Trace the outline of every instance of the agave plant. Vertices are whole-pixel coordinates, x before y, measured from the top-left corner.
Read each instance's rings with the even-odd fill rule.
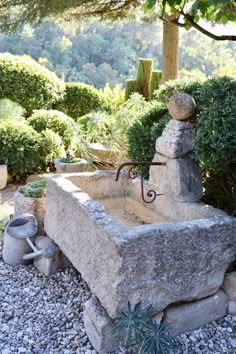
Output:
[[[128,301],[128,309],[120,314],[113,321],[114,328],[113,333],[119,343],[127,349],[130,349],[139,354],[167,354],[174,350],[177,346],[179,342],[175,338],[170,336],[168,329],[164,324],[159,325],[153,318],[154,314],[153,310],[151,306],[144,312],[141,308],[141,303],[136,304],[133,308]]]
[[[167,327],[163,324],[158,324],[155,320],[151,319],[149,319],[149,321],[144,324],[144,330],[145,334],[141,349],[143,353],[151,354],[167,354],[174,350],[177,347],[178,343],[177,339],[169,335],[169,331]]]

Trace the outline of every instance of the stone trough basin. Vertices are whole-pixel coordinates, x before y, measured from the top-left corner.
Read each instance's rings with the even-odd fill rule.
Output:
[[[114,317],[121,311],[127,308],[128,300],[133,304],[141,301],[143,308],[151,304],[157,313],[174,303],[203,298],[216,293],[221,286],[228,266],[235,259],[236,249],[236,220],[228,216],[221,211],[200,203],[179,202],[161,195],[152,205],[141,202],[140,180],[127,180],[126,173],[121,174],[119,181],[115,183],[115,171],[99,171],[94,173],[81,173],[66,175],[58,175],[47,180],[47,187],[45,229],[47,234],[59,246],[75,267],[79,271],[110,317]],[[148,191],[148,184],[145,184],[145,190]]]

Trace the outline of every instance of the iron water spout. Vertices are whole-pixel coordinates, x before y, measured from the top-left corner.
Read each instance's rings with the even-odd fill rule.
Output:
[[[133,169],[136,167],[160,166],[163,166],[167,164],[163,162],[158,162],[138,161],[129,161],[121,164],[118,168],[116,172],[116,176],[115,181],[116,183],[119,179],[120,173],[123,168],[127,166],[130,166],[128,170],[128,179],[134,179],[140,175],[141,179],[141,194],[142,200],[146,203],[151,203],[155,201],[156,197],[161,195],[163,194],[158,193],[154,190],[149,190],[147,193],[147,197],[152,199],[147,200],[145,199],[144,192],[144,179],[143,172],[142,168],[139,173]]]

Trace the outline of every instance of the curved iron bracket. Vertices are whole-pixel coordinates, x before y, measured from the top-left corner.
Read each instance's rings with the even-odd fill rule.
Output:
[[[122,163],[117,170],[116,175],[115,181],[118,181],[120,173],[120,172],[124,167],[129,166],[130,166],[128,170],[128,179],[134,179],[138,177],[140,174],[141,180],[141,194],[142,200],[146,203],[150,203],[154,202],[158,195],[159,196],[163,194],[159,194],[154,190],[150,190],[148,191],[146,196],[152,199],[147,200],[145,199],[144,192],[144,181],[143,170],[142,170],[138,173],[135,169],[135,167],[158,166],[163,166],[167,164],[163,162],[154,162],[140,161],[142,162],[134,161],[127,161],[129,162]]]

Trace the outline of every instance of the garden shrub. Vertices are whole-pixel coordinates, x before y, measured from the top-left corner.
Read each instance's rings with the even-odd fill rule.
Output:
[[[15,178],[18,179],[25,176],[30,173],[40,170],[42,163],[43,156],[41,155],[42,149],[42,143],[40,135],[31,127],[25,124],[13,122],[1,122],[0,125],[0,164],[7,164],[9,173]]]
[[[71,117],[75,120],[84,115],[92,111],[101,110],[99,111],[108,109],[106,100],[101,92],[100,92],[92,86],[82,83],[71,82],[65,84],[66,92],[63,101],[55,105],[56,109],[60,110]]]
[[[177,92],[185,92],[191,94],[195,99],[197,106],[196,114],[194,119],[195,127],[194,150],[196,159],[202,168],[204,192],[203,201],[220,208],[233,215],[236,215],[236,109],[236,81],[228,77],[216,77],[203,82],[197,81],[175,80],[163,85],[156,92],[156,97],[165,108],[159,111],[159,106],[145,113],[143,117],[130,128],[127,131],[129,159],[134,160],[145,160],[150,161],[153,159],[155,151],[155,142],[162,131],[163,127],[170,117],[168,118],[166,106],[170,97]]]
[[[155,153],[155,142],[158,136],[160,136],[167,122],[169,121],[170,117],[168,114],[167,108],[162,104],[157,103],[154,107],[140,115],[135,123],[127,130],[128,146],[128,155],[131,160],[138,161],[152,161]],[[148,179],[148,168],[144,168],[144,176]]]
[[[3,98],[5,99],[0,99],[0,121],[8,121],[6,120],[13,121],[11,120],[19,121],[23,121],[25,120],[24,117],[25,110],[18,104],[10,100],[11,99]]]
[[[26,185],[19,188],[18,191],[24,195],[25,197],[36,198],[41,198],[46,196],[46,180],[42,180],[38,181],[32,182],[26,184]]]
[[[54,165],[54,159],[60,157],[65,157],[66,153],[61,137],[56,133],[50,129],[47,129],[43,131],[41,135],[42,139],[41,150],[42,148],[42,156],[44,156],[44,160],[42,162],[42,167],[44,170],[48,167],[53,167]]]
[[[73,142],[76,132],[76,124],[72,118],[66,115],[62,112],[55,110],[36,110],[31,116],[28,120],[28,122],[39,134],[47,129],[52,130],[60,136],[63,142],[65,149],[67,150],[72,146]]]
[[[52,105],[63,98],[64,92],[64,82],[58,78],[55,74],[42,66],[28,56],[15,56],[9,53],[0,54],[0,98],[8,98],[22,106],[26,111],[29,116],[33,110],[45,108],[50,109]]]
[[[180,80],[172,80],[162,85],[161,85],[159,89],[155,91],[155,100],[162,104],[167,105],[170,98],[172,96],[178,92],[184,92],[189,94],[193,96],[196,102],[198,102],[198,98],[200,94],[203,84],[204,86],[204,81],[199,80],[195,80],[184,79]]]

